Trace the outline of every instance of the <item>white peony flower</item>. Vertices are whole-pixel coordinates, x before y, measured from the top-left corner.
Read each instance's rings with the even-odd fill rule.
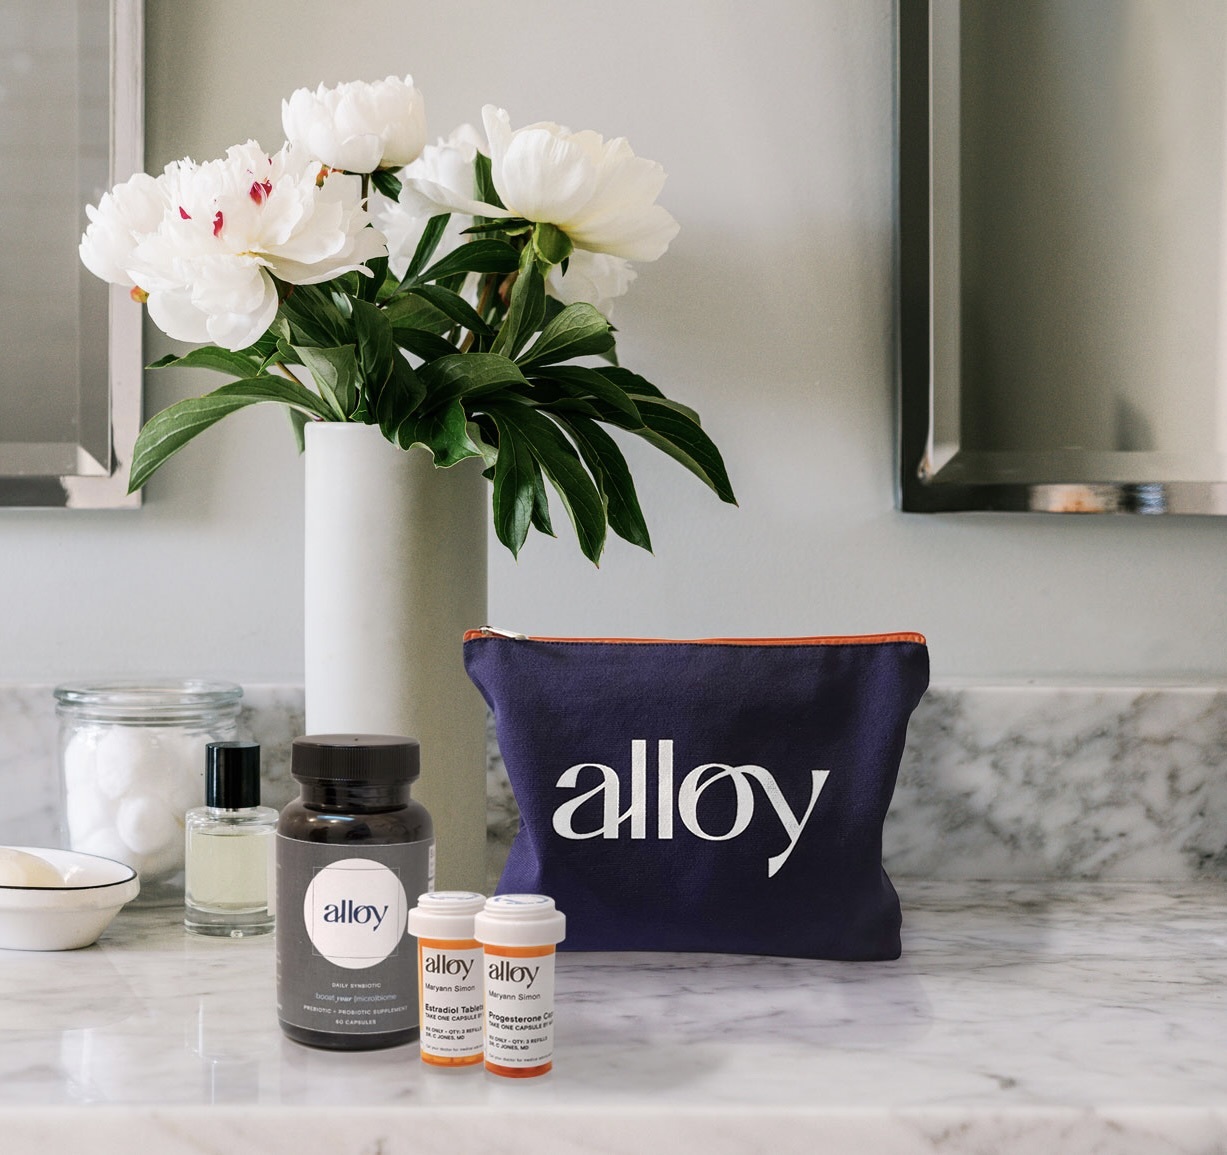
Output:
[[[606,317],[610,317],[615,299],[625,294],[637,275],[629,262],[622,258],[576,248],[571,255],[564,275],[561,265],[552,266],[546,279],[547,292],[565,305],[582,302],[590,304]]]
[[[543,122],[512,131],[507,111],[488,105],[482,111],[489,142],[493,184],[506,207],[505,211],[461,195],[432,180],[411,180],[413,190],[438,205],[459,212],[492,217],[520,216],[531,221],[551,223],[566,233],[577,248],[632,260],[653,261],[662,255],[680,228],[670,214],[655,202],[667,176],[659,164],[635,156],[624,137],[607,141],[592,131],[572,133],[556,124]]]
[[[467,122],[458,127],[445,139],[424,147],[420,155],[398,174],[404,185],[399,201],[393,202],[375,193],[372,198],[372,215],[377,226],[386,235],[392,272],[398,277],[403,276],[429,219],[442,211],[436,203],[421,196],[406,181],[421,179],[451,190],[458,195],[472,197],[475,186],[475,162],[477,153],[484,150],[485,144],[479,132]],[[465,217],[453,215],[437,251],[441,257],[462,242],[461,232],[472,223]]]
[[[350,81],[328,89],[322,83],[314,93],[305,88],[298,89],[282,105],[283,127],[287,140],[327,166],[353,173],[369,173],[379,168],[397,169],[413,161],[421,153],[426,137],[424,102],[408,75],[403,80],[393,77],[371,83]]]
[[[156,230],[166,212],[167,200],[164,185],[145,173],[139,173],[102,196],[99,206],[86,205],[86,213],[90,222],[82,238],[79,248],[81,260],[90,271],[106,282],[133,288],[134,283],[127,271],[131,264],[133,251],[138,239]]]
[[[265,332],[276,314],[278,299],[273,277],[295,284],[318,283],[352,270],[365,271],[364,263],[386,253],[383,235],[369,227],[357,177],[334,172],[320,180],[320,164],[288,146],[270,157],[254,142],[231,148],[223,159],[198,164],[188,159],[172,163],[154,182],[162,206],[159,218],[152,208],[158,199],[139,181],[141,212],[134,211],[129,194],[103,198],[82,241],[82,257],[93,271],[114,283],[135,285],[146,295],[150,318],[172,338],[193,343],[208,341],[235,351],[251,344]]]

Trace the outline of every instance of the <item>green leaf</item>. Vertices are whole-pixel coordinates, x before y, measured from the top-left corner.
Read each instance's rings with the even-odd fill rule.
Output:
[[[336,301],[330,293],[315,285],[291,285],[279,308],[292,327],[293,343],[329,347],[351,343],[354,339],[347,315],[340,312]]]
[[[442,410],[412,419],[402,424],[398,432],[398,441],[404,449],[418,442],[432,451],[436,465],[444,469],[470,457],[482,457],[482,449],[470,436],[468,419],[460,402],[456,400]]]
[[[276,354],[276,360],[285,365],[301,365],[302,361],[293,345],[285,341],[278,340]]]
[[[458,349],[450,342],[436,333],[421,329],[410,327],[394,326],[392,332],[396,344],[405,350],[427,361],[458,353]]]
[[[607,366],[600,370],[603,375],[630,395],[635,396],[645,396],[663,399],[664,395],[662,391],[639,375],[619,366]]]
[[[275,318],[266,335],[274,340],[275,345],[292,342],[293,338],[292,327],[283,307],[279,307],[279,311]]]
[[[515,358],[542,324],[545,311],[545,294],[543,277],[534,260],[530,245],[522,252],[518,273],[512,288],[508,310],[491,347],[491,351]]]
[[[524,367],[558,363],[582,356],[602,353],[613,346],[615,340],[608,320],[590,304],[576,303],[566,307],[545,325],[538,338],[528,350],[516,359]]]
[[[479,152],[475,156],[474,174],[476,199],[488,205],[495,205],[501,208],[506,208],[493,183],[491,158],[487,155]]]
[[[534,459],[534,502],[531,521],[534,528],[543,533],[552,537],[556,536],[552,526],[549,508],[548,495],[546,490],[544,476],[538,463]]]
[[[671,406],[656,400],[640,399],[637,404],[644,423],[643,428],[631,430],[668,454],[692,472],[713,490],[722,501],[737,505],[719,450],[695,420]]]
[[[599,424],[579,414],[551,414],[564,428],[576,446],[585,464],[593,475],[606,502],[609,525],[622,538],[650,552],[652,548],[649,533],[639,502],[633,479],[624,457],[618,446]]]
[[[361,377],[366,386],[366,391],[373,399],[377,399],[380,389],[391,373],[393,358],[398,355],[391,325],[384,311],[372,303],[364,300],[354,300],[353,305],[353,321],[357,342],[356,346]]]
[[[239,351],[241,354],[258,363],[266,360],[276,348],[277,334],[270,328],[251,345],[244,349]]]
[[[402,189],[402,184],[393,170],[380,168],[373,171],[370,175],[372,186],[383,195],[394,202],[399,200]]]
[[[692,408],[662,395],[658,397],[644,398],[637,398],[637,402],[647,399],[654,404],[668,408],[683,416],[696,425],[701,425],[699,414]]]
[[[305,428],[308,418],[303,412],[294,408],[287,408],[286,412],[289,418],[299,454],[305,453]]]
[[[398,353],[393,360],[392,371],[375,401],[374,416],[386,438],[391,441],[399,441],[401,427],[413,420],[416,411],[425,394],[425,387],[407,360]]]
[[[575,365],[542,367],[534,371],[534,377],[540,377],[559,385],[569,394],[578,398],[591,397],[602,401],[618,411],[625,420],[627,428],[634,428],[642,425],[642,418],[635,401],[616,385],[610,382],[602,371]]]
[[[439,311],[447,315],[450,319],[477,334],[489,335],[491,330],[474,309],[458,293],[438,285],[415,285],[407,291],[412,295],[422,298]]]
[[[413,283],[431,282],[459,273],[510,273],[518,267],[518,255],[513,247],[505,241],[491,238],[470,241],[457,247],[416,278]]]
[[[141,430],[135,443],[128,492],[138,490],[162,464],[197,435],[227,415],[239,409],[262,402],[277,402],[288,405],[310,415],[325,418],[331,415],[322,407],[319,397],[298,383],[271,376],[262,376],[231,383],[201,397],[185,399],[154,415]]]
[[[534,226],[532,244],[540,259],[548,265],[557,265],[566,260],[573,250],[573,244],[569,236],[555,225],[548,223],[539,223]]]
[[[367,267],[372,271],[370,277],[358,273],[357,290],[357,297],[364,301],[375,302],[383,286],[388,274],[388,258],[384,256],[375,258],[369,261]]]
[[[531,406],[512,401],[487,404],[485,408],[498,425],[501,451],[505,438],[522,440],[561,499],[575,528],[581,551],[596,564],[603,549],[606,530],[606,510],[600,491],[583,466],[577,453],[556,424]]]
[[[500,233],[508,237],[529,236],[534,228],[532,223],[523,218],[515,217],[508,217],[490,220],[482,218],[475,218],[476,223],[461,230],[461,235],[473,235],[485,233]]]
[[[527,386],[527,381],[516,364],[508,358],[492,353],[455,353],[423,364],[417,371],[427,390],[427,408],[432,410],[448,404],[456,398],[476,396],[500,390],[508,386]]]
[[[250,377],[260,364],[260,360],[242,351],[236,352],[210,345],[205,345],[192,350],[181,356],[168,354],[146,367],[152,369],[168,367],[195,368],[204,368],[224,373],[240,378]]]
[[[401,284],[405,285],[413,281],[434,254],[443,236],[451,214],[444,213],[431,217],[424,228]]]
[[[403,327],[428,331],[439,335],[452,328],[454,324],[451,318],[421,297],[406,294],[395,298],[383,306],[383,311],[394,328]]]
[[[492,501],[494,525],[497,538],[517,557],[530,529],[535,503],[535,463],[528,443],[519,436],[510,425],[504,427],[497,414],[492,414],[498,434],[498,451],[493,470],[493,488]]]
[[[351,416],[358,405],[360,394],[359,386],[360,378],[355,345],[346,345],[324,348],[307,345],[295,345],[295,350],[310,373],[321,395],[328,403],[337,419],[345,420]]]

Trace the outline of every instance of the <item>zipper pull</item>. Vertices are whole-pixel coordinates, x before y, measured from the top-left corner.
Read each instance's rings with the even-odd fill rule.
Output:
[[[527,635],[520,633],[501,629],[486,625],[481,627],[478,632],[484,636],[489,636],[500,637],[513,640],[522,641],[528,640]]]

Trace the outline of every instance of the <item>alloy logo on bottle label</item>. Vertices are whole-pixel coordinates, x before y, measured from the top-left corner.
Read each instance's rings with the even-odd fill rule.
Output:
[[[810,798],[802,815],[792,809],[771,772],[761,766],[706,763],[691,768],[674,791],[673,740],[663,738],[657,742],[656,837],[665,841],[674,838],[674,814],[691,834],[706,841],[727,841],[743,835],[755,816],[756,795],[754,784],[758,785],[782,827],[788,845],[767,860],[767,878],[773,877],[785,864],[803,833],[828,777],[829,770],[811,770]],[[579,763],[566,769],[555,784],[558,789],[576,789],[582,772],[594,770],[602,774],[600,783],[558,806],[553,815],[553,830],[561,837],[573,840],[597,838],[619,839],[624,824],[628,824],[632,841],[648,838],[648,759],[646,739],[631,740],[630,779],[630,805],[621,812],[621,781],[612,766],[591,762]],[[728,830],[713,832],[704,827],[699,817],[699,802],[705,792],[726,779],[734,790],[735,814]],[[601,824],[588,829],[575,828],[580,810],[591,800],[601,799]]]
[[[540,965],[534,966],[513,964],[504,960],[489,963],[487,972],[488,978],[493,981],[516,985],[523,984],[527,989],[531,989],[541,969]]]
[[[349,923],[368,926],[377,931],[389,909],[387,903],[380,907],[370,904],[361,905],[350,899],[345,899],[338,903],[329,903],[324,906],[323,920],[327,923]]]
[[[467,980],[470,976],[473,964],[473,960],[457,953],[450,956],[440,951],[433,951],[424,954],[423,969],[425,973],[442,976],[459,977],[463,980]]]
[[[364,969],[378,964],[396,952],[406,932],[408,908],[405,890],[396,872],[371,859],[354,858],[337,861],[316,872],[304,895],[303,916],[308,935],[316,952],[335,965],[349,969]]]

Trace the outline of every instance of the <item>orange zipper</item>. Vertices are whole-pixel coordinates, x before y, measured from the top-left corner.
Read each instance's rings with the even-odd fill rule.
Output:
[[[551,643],[658,644],[686,645],[691,644],[758,646],[807,645],[868,645],[888,643],[904,643],[927,644],[924,635],[913,632],[904,632],[870,635],[755,638],[712,638],[690,639],[662,638],[610,638],[532,636],[485,626],[465,631],[464,642],[480,638],[498,637],[518,641],[530,641]]]

